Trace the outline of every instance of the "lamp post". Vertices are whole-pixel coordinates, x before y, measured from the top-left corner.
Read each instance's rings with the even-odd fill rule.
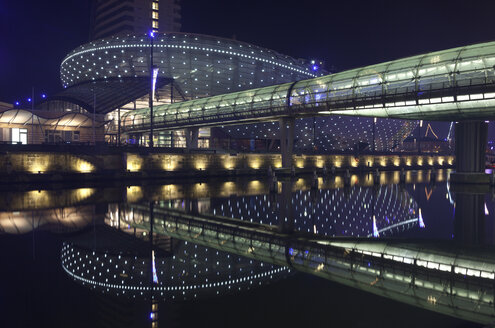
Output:
[[[150,116],[150,125],[149,146],[151,148],[153,148],[153,127],[154,129],[153,120],[153,94],[154,90],[153,85],[154,76],[153,61],[153,48],[154,32],[152,29],[149,34],[150,38],[150,65],[149,69],[150,75],[150,92],[149,96]]]
[[[423,120],[421,120],[419,121],[418,132],[418,153],[421,153],[421,141],[420,143],[421,135],[421,128],[423,124]]]

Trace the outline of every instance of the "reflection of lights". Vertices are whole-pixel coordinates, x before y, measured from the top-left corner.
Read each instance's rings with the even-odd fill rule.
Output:
[[[153,282],[157,284],[158,283],[158,279],[156,271],[155,262],[155,253],[153,249],[152,252],[152,270],[153,278]]]
[[[376,218],[374,214],[373,217],[373,237],[379,237],[379,233],[376,223]]]
[[[263,186],[260,181],[256,180],[252,180],[254,181],[250,181],[248,185],[248,191],[251,192],[257,192],[261,191]]]
[[[142,188],[139,186],[129,186],[127,189],[127,198],[128,202],[136,202],[143,197],[143,195]]]
[[[423,220],[421,208],[419,208],[419,210],[418,223],[420,228],[425,228],[425,225]]]
[[[78,200],[82,200],[86,199],[92,195],[93,193],[94,195],[95,189],[93,188],[79,188],[75,190],[76,197]]]
[[[484,204],[485,215],[489,215],[489,211],[487,207],[486,202]]]

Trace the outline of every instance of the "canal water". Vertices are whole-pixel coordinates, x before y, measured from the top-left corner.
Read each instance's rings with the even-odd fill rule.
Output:
[[[342,176],[280,178],[276,180],[249,177],[226,180],[176,181],[76,186],[17,186],[0,190],[0,327],[172,327],[207,326],[226,327],[277,326],[296,327],[319,326],[375,327],[482,327],[494,321],[495,225],[493,221],[495,209],[494,197],[489,191],[454,188],[448,184],[448,170],[435,171],[385,172],[378,177],[371,174],[354,175],[348,179]]]

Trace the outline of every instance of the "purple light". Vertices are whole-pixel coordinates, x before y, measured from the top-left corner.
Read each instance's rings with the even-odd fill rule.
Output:
[[[28,98],[27,101],[30,102],[33,100],[30,98]]]

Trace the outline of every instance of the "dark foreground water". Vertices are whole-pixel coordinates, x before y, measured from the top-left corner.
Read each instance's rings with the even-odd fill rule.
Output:
[[[265,179],[251,179],[169,182],[127,186],[53,186],[0,191],[0,327],[185,327],[189,326],[244,327],[252,326],[287,327],[325,326],[366,327],[480,327],[490,324],[495,316],[493,298],[495,263],[493,213],[495,209],[492,194],[477,190],[455,190],[448,185],[446,171],[440,171],[431,181],[429,172],[408,172],[402,184],[399,172],[383,173],[377,185],[369,175],[353,176],[349,187],[340,176],[320,178],[316,189],[312,176],[280,180],[275,184]]]

